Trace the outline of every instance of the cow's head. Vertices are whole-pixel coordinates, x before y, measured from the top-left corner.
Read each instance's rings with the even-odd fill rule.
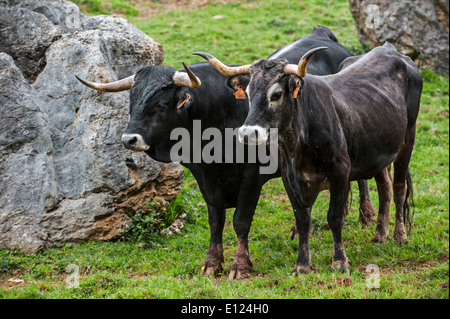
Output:
[[[245,90],[248,99],[250,104],[250,111],[244,123],[239,130],[239,138],[242,143],[251,144],[259,144],[264,143],[268,140],[270,128],[277,128],[280,134],[290,121],[296,104],[294,102],[302,93],[303,79],[306,75],[306,69],[308,61],[313,54],[318,51],[327,47],[318,47],[309,51],[303,56],[298,65],[290,64],[285,60],[260,60],[255,62],[251,65],[236,67],[227,67],[215,58],[208,54],[203,53],[199,54],[209,62],[220,72],[229,77],[227,84],[232,88]],[[241,75],[250,74],[250,81]]]
[[[136,74],[125,79],[106,84],[89,82],[78,78],[84,84],[93,89],[105,92],[116,92],[130,89],[130,119],[126,130],[122,137],[122,142],[125,147],[133,151],[145,151],[153,157],[152,148],[167,142],[171,130],[179,125],[179,121],[186,117],[186,110],[193,101],[193,97],[188,88],[198,88],[201,84],[200,79],[183,63],[186,72],[175,71],[172,67],[164,66],[151,66],[140,69]],[[162,158],[154,158],[163,161],[167,161]]]

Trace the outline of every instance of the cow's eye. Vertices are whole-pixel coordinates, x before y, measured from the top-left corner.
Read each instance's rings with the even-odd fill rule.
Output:
[[[282,91],[277,91],[273,93],[270,98],[270,101],[277,101],[281,98],[282,94]]]

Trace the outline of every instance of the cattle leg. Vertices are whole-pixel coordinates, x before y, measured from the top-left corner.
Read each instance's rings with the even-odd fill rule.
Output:
[[[407,244],[407,239],[406,232],[404,224],[404,215],[403,217],[404,208],[403,206],[405,202],[406,198],[406,179],[405,182],[394,183],[394,201],[396,208],[396,217],[394,233],[394,241],[398,244]]]
[[[294,219],[293,226],[292,226],[289,234],[289,238],[292,240],[294,239],[297,234],[298,236],[297,224],[296,226],[296,222]]]
[[[370,200],[368,183],[367,180],[359,180],[357,181],[358,185],[360,198],[359,215],[359,222],[363,225],[367,225],[367,224],[375,221],[375,211],[372,204]]]
[[[376,243],[381,242],[385,242],[389,237],[389,227],[388,229],[389,211],[390,203],[393,195],[392,192],[392,177],[390,171],[390,165],[385,168],[379,173],[375,177],[376,182],[379,196],[379,209],[378,216],[377,225],[374,236],[372,242]]]
[[[309,238],[311,227],[311,207],[294,207],[297,205],[293,204],[299,238],[299,249],[296,268],[292,271],[292,275],[296,274],[301,273],[307,274],[311,269],[312,264],[311,261],[309,242]]]
[[[225,209],[221,209],[208,205],[208,215],[210,231],[210,244],[208,250],[206,259],[203,264],[201,268],[200,275],[208,275],[213,274],[217,276],[224,270],[222,265],[224,261],[222,241],[222,237],[224,226],[226,213]]]
[[[246,278],[250,272],[253,266],[250,258],[248,244],[248,237],[253,217],[257,204],[261,189],[261,186],[257,185],[242,185],[239,195],[238,205],[236,208],[233,218],[233,226],[237,236],[237,247],[233,264],[230,271],[229,278],[230,280]]]
[[[404,145],[403,146],[394,162],[394,183],[393,187],[394,195],[394,201],[396,208],[396,219],[394,233],[394,241],[398,244],[407,244],[407,239],[406,232],[404,223],[405,203],[407,199],[407,182],[406,180],[408,172],[408,167],[412,152],[415,139],[415,123],[407,132]]]
[[[312,205],[317,197],[318,196],[318,192],[307,193],[301,190],[308,189],[308,186],[302,183],[291,182],[296,177],[290,176],[291,179],[283,175],[283,182],[294,212],[295,218],[295,230],[299,237],[299,248],[297,262],[295,269],[291,272],[293,276],[299,273],[307,274],[312,268],[309,243],[309,238],[311,227],[311,213]]]
[[[364,226],[371,222],[375,222],[375,210],[370,200],[369,191],[367,180],[358,180],[358,185],[360,197],[359,216],[359,222]],[[294,220],[293,227],[292,225],[289,235],[289,237],[292,241],[298,233],[296,222]]]
[[[333,179],[330,180],[330,203],[327,218],[329,225],[333,235],[334,243],[332,267],[338,271],[343,272],[349,268],[348,259],[345,252],[342,240],[342,229],[343,227],[350,184],[348,178],[350,169],[348,164],[343,163],[341,164],[337,164],[336,173]]]

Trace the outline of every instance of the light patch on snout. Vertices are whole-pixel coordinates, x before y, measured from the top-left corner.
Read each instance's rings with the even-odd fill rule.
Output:
[[[269,103],[269,107],[273,109],[276,108],[281,105],[282,101],[283,101],[284,93],[279,83],[276,83],[270,87],[267,92],[267,99]],[[272,101],[272,96],[277,93],[280,92],[282,93],[279,99]]]
[[[268,137],[267,130],[264,128],[260,126],[256,125],[253,125],[249,126],[245,125],[239,128],[239,139],[240,143],[251,145],[258,145],[267,141]]]
[[[139,134],[134,134],[124,133],[122,136],[121,140],[125,148],[137,152],[150,150],[150,146],[144,141],[143,137]]]

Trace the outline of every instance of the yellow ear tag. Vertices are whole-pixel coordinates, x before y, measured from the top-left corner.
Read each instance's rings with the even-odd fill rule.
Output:
[[[246,94],[245,93],[240,86],[237,91],[234,94],[236,99],[244,99],[246,98]]]
[[[177,109],[181,108],[185,103],[189,101],[190,97],[190,95],[187,95],[187,96],[182,102],[177,105]]]
[[[300,87],[300,85],[296,87],[293,93],[293,97],[294,99],[297,98],[299,89]]]

